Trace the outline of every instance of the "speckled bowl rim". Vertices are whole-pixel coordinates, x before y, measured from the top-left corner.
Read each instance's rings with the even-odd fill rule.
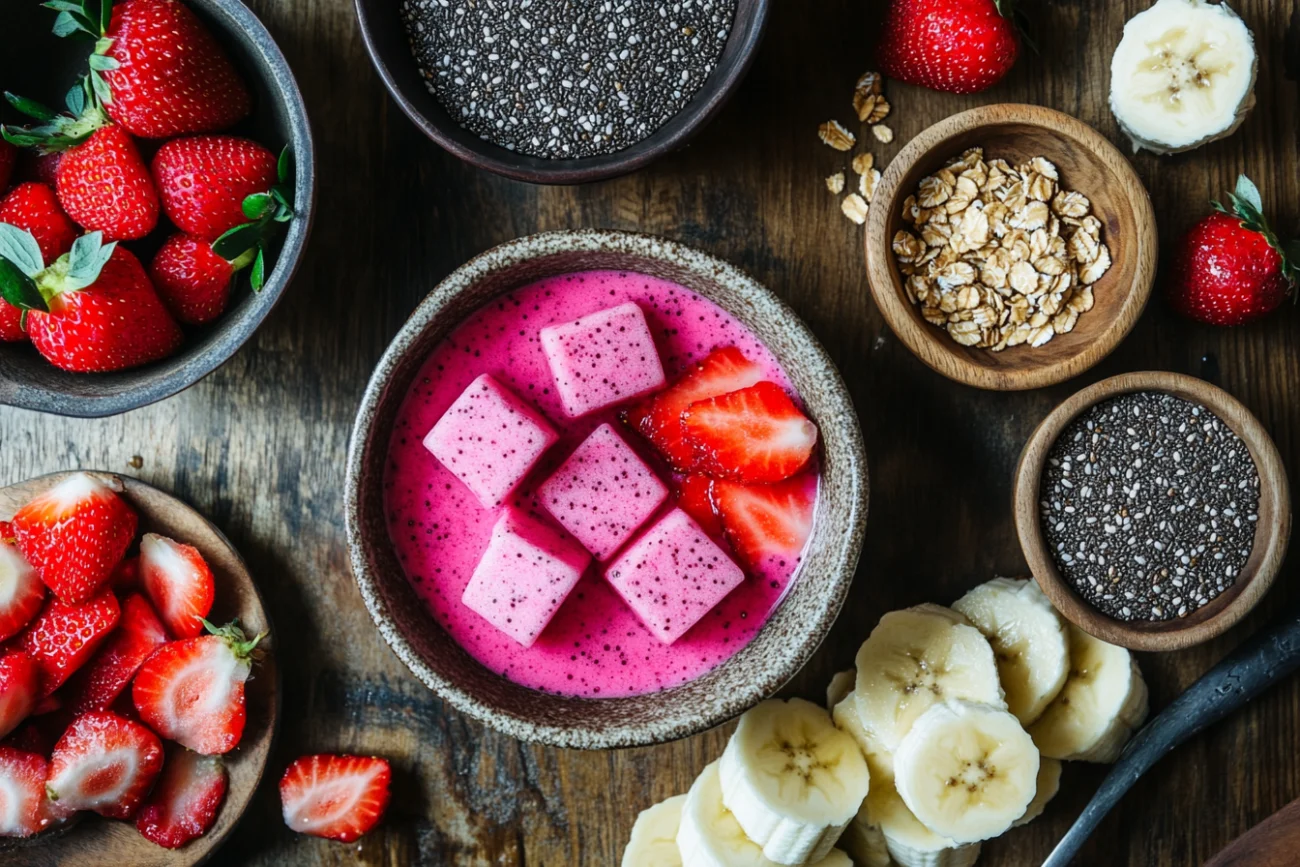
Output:
[[[379,632],[416,677],[462,713],[521,740],[574,748],[599,749],[645,745],[683,738],[727,721],[782,688],[812,656],[837,618],[855,574],[865,534],[869,488],[866,454],[859,422],[846,386],[827,353],[799,317],[769,290],[731,264],[685,245],[644,234],[597,230],[545,232],[508,242],[473,258],[442,281],[415,310],[381,357],[363,395],[349,444],[345,486],[345,512],[348,548],[355,579]],[[746,311],[728,310],[748,324],[757,318],[780,323],[793,346],[792,357],[778,357],[788,372],[796,357],[804,375],[824,383],[826,405],[814,414],[825,440],[833,436],[839,469],[823,471],[844,482],[849,495],[833,511],[844,532],[832,540],[835,569],[811,576],[804,569],[790,594],[812,585],[815,615],[794,624],[774,663],[709,696],[712,705],[703,713],[678,710],[673,701],[663,701],[661,718],[614,725],[552,725],[488,703],[448,679],[421,657],[395,621],[379,588],[381,580],[407,581],[402,574],[385,578],[372,569],[371,546],[391,544],[388,538],[368,539],[362,531],[362,480],[367,461],[384,459],[389,435],[372,430],[386,400],[404,400],[413,373],[403,382],[393,383],[400,367],[447,306],[462,293],[490,275],[545,256],[575,252],[624,254],[655,260],[738,290],[747,299]],[[765,631],[792,614],[789,597],[745,647],[711,671],[743,667]],[[598,706],[628,700],[567,698],[536,692],[538,703],[557,702]],[[831,520],[822,510],[833,506],[820,496],[816,521]],[[483,668],[483,678],[501,677]]]

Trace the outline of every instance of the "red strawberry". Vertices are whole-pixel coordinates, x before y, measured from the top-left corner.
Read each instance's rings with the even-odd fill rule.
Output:
[[[50,799],[62,807],[95,812],[111,818],[131,818],[161,771],[164,751],[158,737],[145,726],[110,712],[91,712],[76,717],[54,747],[46,787]]]
[[[249,221],[243,210],[244,201],[248,196],[269,191],[277,181],[277,157],[270,150],[251,140],[229,136],[197,136],[170,141],[161,147],[152,162],[153,175],[165,212],[174,224],[184,232],[211,243],[228,230]]]
[[[763,372],[758,365],[750,361],[735,347],[725,347],[714,351],[702,361],[694,365],[670,387],[624,411],[624,421],[650,440],[674,468],[682,472],[693,472],[696,462],[695,453],[683,442],[680,421],[681,415],[691,403],[751,386],[762,380]]]
[[[812,528],[817,488],[816,473],[805,473],[782,482],[769,485],[743,485],[726,481],[715,481],[712,487],[713,500],[733,550],[753,572],[762,572],[768,566],[787,568],[792,563],[797,563]]]
[[[171,849],[178,848],[206,833],[214,823],[227,789],[227,777],[222,758],[215,756],[205,756],[183,748],[173,746],[168,748],[162,775],[148,800],[137,815],[136,826],[141,835],[157,845]]]
[[[677,490],[677,505],[685,511],[710,535],[716,538],[722,537],[723,531],[721,521],[715,511],[711,497],[711,487],[714,481],[707,476],[695,474],[684,477],[679,484]]]
[[[110,590],[104,590],[100,595],[84,603],[72,605],[52,597],[31,625],[17,639],[18,646],[31,656],[41,670],[41,698],[49,696],[86,662],[117,624],[120,616],[119,603]]]
[[[126,240],[142,238],[156,227],[159,210],[159,199],[148,170],[134,142],[121,126],[109,125],[100,128],[85,141],[66,150],[58,166],[57,189],[59,200],[68,216],[88,231],[102,231],[108,240]]]
[[[6,190],[13,175],[19,152],[17,147],[6,141],[0,140],[0,194]]]
[[[12,540],[12,534],[7,528],[0,534],[0,643],[16,634],[30,622],[39,611],[45,595],[45,588],[36,571],[21,554]]]
[[[714,477],[750,483],[776,482],[790,477],[807,463],[817,440],[817,428],[777,384],[765,381],[738,391],[692,403],[681,416],[683,441],[695,451],[697,469]]]
[[[179,232],[170,237],[159,250],[151,264],[150,273],[161,299],[176,319],[185,324],[204,324],[217,318],[224,310],[228,302],[236,269],[236,265],[217,254],[209,243]]]
[[[77,228],[62,210],[54,190],[42,183],[30,182],[17,185],[0,203],[0,222],[12,225],[31,233],[38,245],[45,264],[52,264],[57,258],[70,250],[79,233]]]
[[[109,586],[119,594],[128,593],[140,588],[139,563],[139,555],[125,558],[115,569],[109,580]]]
[[[0,750],[0,838],[13,837],[28,837],[46,829],[54,822],[67,818],[72,813],[65,808],[51,804],[48,799],[45,786],[49,765],[45,758],[35,752],[4,745]]]
[[[234,748],[241,739],[246,719],[244,684],[250,673],[255,648],[265,633],[249,640],[235,624],[218,629],[210,627],[212,634],[168,643],[158,648],[140,668],[133,685],[133,699],[143,721],[164,737],[203,754],[222,754]]]
[[[62,735],[63,727],[54,732],[45,722],[50,718],[29,718],[0,743],[0,747],[10,747],[21,751],[35,753],[45,756],[49,755],[58,736]]]
[[[23,324],[23,311],[7,302],[0,295],[0,342],[18,342],[27,340],[28,336]]]
[[[214,596],[214,579],[210,569],[197,549],[156,534],[146,534],[141,541],[140,565],[142,586],[170,632],[179,638],[191,638],[204,634],[204,619],[210,612]]]
[[[1300,279],[1300,242],[1294,241],[1285,249],[1262,215],[1262,202],[1256,186],[1242,174],[1230,199],[1232,213],[1218,202],[1212,203],[1219,212],[1201,220],[1181,239],[1166,294],[1175,310],[1188,318],[1215,325],[1239,325],[1253,321],[1275,310]]]
[[[147,600],[139,594],[131,594],[121,604],[120,626],[110,637],[96,656],[69,683],[63,694],[68,711],[73,714],[109,709],[134,676],[139,668],[157,647],[167,642],[169,638],[165,629]]]
[[[0,737],[6,736],[30,715],[35,705],[39,689],[40,670],[33,659],[22,650],[10,650],[0,655]]]
[[[324,754],[303,756],[290,765],[279,783],[285,824],[296,832],[351,843],[372,829],[382,817],[388,805],[391,770],[388,761],[382,758]]]
[[[29,149],[21,151],[16,171],[16,179],[25,182],[32,181],[41,183],[53,189],[57,186],[57,168],[62,156],[61,152],[42,153],[37,150]]]
[[[1002,79],[1015,63],[1019,52],[1019,39],[1009,11],[1010,0],[891,0],[881,30],[876,52],[877,64],[885,76],[916,85],[953,93],[973,93],[987,89]]]
[[[21,553],[38,571],[43,582],[65,603],[76,604],[89,599],[107,580],[133,540],[138,520],[134,510],[107,485],[87,473],[75,473],[30,501],[14,515],[13,526]]]

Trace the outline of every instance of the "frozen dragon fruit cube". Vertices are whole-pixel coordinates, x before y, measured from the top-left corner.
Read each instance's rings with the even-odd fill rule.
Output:
[[[525,647],[532,646],[581,577],[591,557],[581,545],[562,530],[513,507],[507,507],[493,528],[488,546],[462,596],[462,602],[508,636]]]
[[[666,486],[609,424],[601,424],[538,490],[542,504],[562,526],[589,550],[598,561],[604,561],[614,554],[653,513],[668,495]]]
[[[427,434],[422,443],[441,463],[470,489],[485,508],[494,508],[502,504],[528,473],[546,449],[558,440],[556,432],[540,414],[488,374],[483,374],[471,383]]]
[[[685,511],[674,509],[638,538],[606,571],[606,578],[652,634],[666,645],[675,642],[743,580],[743,572]]]
[[[642,311],[635,303],[629,302],[584,316],[576,320],[543,328],[540,333],[541,344],[565,412],[572,417],[579,417],[608,406],[637,397],[662,387],[666,381],[659,355]]]

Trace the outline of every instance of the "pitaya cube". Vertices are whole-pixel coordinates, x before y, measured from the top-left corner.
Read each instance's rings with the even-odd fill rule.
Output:
[[[667,496],[666,486],[609,424],[603,424],[592,433],[539,489],[541,502],[564,528],[576,538],[601,562],[614,554],[651,515]]]
[[[606,571],[606,578],[656,638],[667,645],[676,641],[743,580],[743,572],[715,542],[682,510],[674,509],[638,538]]]
[[[525,647],[531,647],[581,577],[591,557],[586,550],[564,531],[513,507],[507,507],[493,528],[488,546],[462,596],[462,602],[508,636]]]
[[[543,328],[540,333],[541,343],[565,412],[572,417],[579,417],[608,406],[637,397],[660,388],[666,383],[659,355],[642,311],[633,301],[584,316],[576,320]]]
[[[471,490],[485,508],[494,508],[502,504],[528,473],[546,449],[558,440],[556,432],[540,414],[488,374],[483,374],[471,383],[427,434],[422,443],[442,464]]]

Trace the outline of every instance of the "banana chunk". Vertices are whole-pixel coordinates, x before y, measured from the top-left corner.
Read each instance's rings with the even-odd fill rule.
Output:
[[[880,828],[889,854],[900,867],[972,867],[979,858],[981,843],[960,845],[926,828],[911,812],[890,782],[874,785],[868,797],[867,807],[868,819]]]
[[[1061,692],[1029,730],[1042,755],[1057,759],[1109,763],[1117,758],[1134,731],[1145,721],[1148,710],[1148,690],[1136,661],[1127,649],[1107,644],[1069,623],[1067,627],[1072,668]]]
[[[967,617],[992,645],[1008,709],[1026,727],[1039,717],[1064,685],[1069,671],[1069,657],[1064,621],[1033,580],[996,578],[971,590],[954,604],[953,608]]]
[[[1059,760],[1046,757],[1040,757],[1039,771],[1036,782],[1036,791],[1033,799],[1022,816],[1013,823],[1012,827],[1018,827],[1027,824],[1041,815],[1048,803],[1059,792],[1061,775],[1063,766]]]
[[[879,826],[871,821],[868,808],[869,797],[845,830],[837,845],[850,856],[856,867],[892,867],[892,862],[884,835]]]
[[[854,687],[856,680],[856,669],[848,669],[837,673],[833,676],[827,687],[827,709],[832,710]]]
[[[836,727],[826,709],[799,698],[787,701],[767,700],[744,713],[717,766],[723,801],[750,840],[762,847],[765,857],[778,864],[802,865],[825,858],[868,794],[870,778],[865,759],[853,738]]]
[[[646,809],[639,814],[633,826],[629,841],[622,857],[621,867],[682,867],[681,855],[676,840],[686,795],[679,795],[667,799]]]

